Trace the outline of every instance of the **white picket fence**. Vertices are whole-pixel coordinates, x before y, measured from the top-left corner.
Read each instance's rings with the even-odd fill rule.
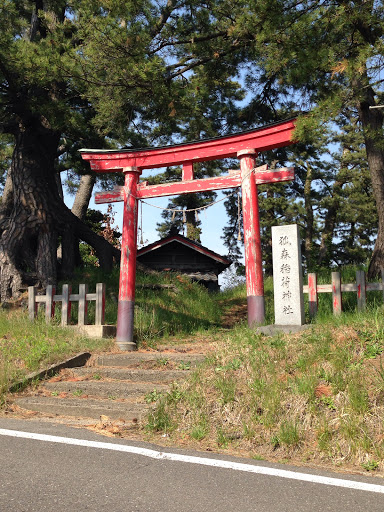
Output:
[[[72,293],[71,286],[67,284],[62,285],[62,294],[56,294],[56,288],[51,285],[47,286],[46,291],[44,295],[38,295],[36,288],[32,286],[28,288],[28,300],[29,318],[33,321],[37,315],[39,304],[45,304],[45,318],[48,323],[55,315],[56,304],[61,302],[61,325],[66,326],[70,324],[71,311],[72,303],[78,302],[78,326],[88,325],[88,301],[95,301],[96,305],[95,316],[95,325],[103,325],[105,313],[105,290],[106,288],[104,283],[96,283],[96,293],[88,293],[88,285],[84,284],[79,284],[79,292],[76,294]]]

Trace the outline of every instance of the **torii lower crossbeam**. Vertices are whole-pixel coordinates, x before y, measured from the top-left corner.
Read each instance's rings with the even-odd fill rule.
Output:
[[[92,169],[99,172],[111,172],[122,171],[125,176],[125,185],[110,192],[96,193],[96,203],[109,203],[117,201],[124,201],[123,227],[120,271],[119,298],[116,341],[121,350],[132,350],[136,348],[133,337],[137,238],[137,224],[138,200],[147,198],[238,187],[242,187],[242,194],[248,313],[248,326],[253,327],[262,323],[265,315],[264,295],[257,185],[265,183],[272,183],[292,180],[294,176],[293,169],[267,170],[267,166],[255,168],[255,162],[258,151],[271,149],[291,144],[294,127],[294,119],[239,134],[205,141],[156,149],[104,151],[100,150],[81,150],[83,159],[90,160]],[[225,158],[236,156],[240,159],[240,171],[232,171],[229,175],[199,180],[193,180],[193,162]],[[183,164],[182,181],[178,182],[149,186],[144,182],[139,184],[139,177],[143,169],[160,167]]]
[[[200,192],[203,191],[211,191],[241,187],[242,180],[240,171],[232,171],[230,175],[197,180],[192,180],[148,186],[146,182],[139,183],[137,188],[136,199],[144,199]],[[257,185],[268,183],[289,181],[294,178],[294,168],[280,168],[277,170],[267,170],[267,166],[265,165],[254,169],[254,174]],[[124,187],[117,187],[111,191],[105,192],[100,192],[95,194],[95,203],[100,204],[124,201]]]

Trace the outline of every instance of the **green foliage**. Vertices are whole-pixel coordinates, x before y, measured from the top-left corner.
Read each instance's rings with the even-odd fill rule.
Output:
[[[236,101],[242,100],[244,94],[238,83],[230,79],[229,74],[232,71],[223,69],[221,73],[215,73],[213,77],[211,69],[198,68],[190,78],[189,85],[185,92],[188,109],[182,110],[182,116],[189,112],[182,121],[181,133],[186,141],[197,140],[222,135],[227,129],[227,124],[229,119],[235,120],[237,110]],[[180,210],[175,212],[165,210],[162,214],[164,221],[158,225],[158,231],[161,236],[167,236],[171,228],[183,231],[188,238],[199,241],[201,232],[199,215],[203,212],[202,208],[215,200],[218,195],[214,192],[200,192],[202,193],[187,194],[172,198],[166,208]],[[193,164],[195,178],[200,179],[216,176],[228,170],[228,161],[197,162]],[[165,172],[156,176],[156,181],[174,181],[181,178],[181,168],[167,168]],[[200,209],[195,212],[188,210]]]
[[[329,453],[330,451],[333,433],[326,420],[324,419],[320,423],[319,427],[317,431],[317,439],[319,447],[319,448],[322,452]]]
[[[270,230],[273,225],[296,222],[302,227],[303,253],[308,269],[314,272],[318,266],[364,263],[370,258],[374,240],[377,234],[377,216],[381,211],[382,187],[372,188],[371,176],[377,184],[383,163],[375,165],[373,153],[383,148],[382,115],[381,110],[369,110],[369,106],[382,104],[383,92],[382,81],[377,78],[381,71],[382,38],[384,27],[381,7],[378,3],[364,2],[323,3],[313,0],[298,3],[280,0],[273,2],[242,2],[234,18],[235,26],[230,28],[239,38],[239,45],[243,47],[242,59],[250,65],[245,70],[245,88],[252,97],[243,110],[254,114],[247,126],[259,125],[294,114],[294,109],[306,110],[298,119],[296,137],[299,143],[291,148],[262,154],[258,163],[285,165],[289,162],[295,165],[295,182],[283,185],[266,185],[260,188],[260,201],[263,256],[266,274],[271,272]],[[237,240],[238,221],[235,198],[230,197],[226,203],[230,224],[224,229],[224,240],[232,257],[239,257],[239,244]]]
[[[369,218],[374,219],[376,215],[371,198],[374,194],[378,212],[381,216],[381,188],[377,187],[371,192],[370,177],[376,182],[379,170],[373,159],[373,152],[381,150],[383,142],[382,123],[383,119],[380,111],[370,110],[370,106],[382,103],[382,81],[376,81],[377,74],[381,68],[381,40],[384,29],[381,6],[376,3],[360,1],[325,4],[310,0],[299,5],[284,1],[284,8],[269,11],[257,10],[250,24],[259,21],[268,22],[270,30],[263,30],[258,35],[258,42],[265,44],[255,46],[254,58],[257,62],[259,57],[266,63],[265,72],[270,78],[284,84],[292,94],[298,95],[311,111],[308,115],[302,116],[298,124],[297,135],[300,140],[312,144],[330,121],[337,124],[339,134],[333,137],[333,141],[338,143],[340,148],[335,156],[332,155],[331,192],[325,202],[324,227],[326,237],[322,236],[323,251],[320,256],[324,262],[342,258],[342,262],[364,260],[368,252],[361,247],[371,247],[373,233],[369,225]],[[339,246],[330,251],[335,228],[342,239]],[[283,2],[275,2],[282,7]],[[376,228],[375,220],[371,225]]]
[[[216,379],[215,386],[220,393],[219,397],[219,401],[224,404],[235,401],[236,391],[236,383],[235,379],[231,376],[225,375],[219,375]]]
[[[148,416],[146,428],[149,431],[155,432],[160,431],[167,433],[174,429],[174,423],[171,418],[170,413],[166,412],[165,403],[164,401],[160,401],[158,405]]]
[[[357,413],[362,414],[366,413],[369,409],[369,399],[367,391],[363,385],[362,378],[359,374],[352,375],[352,377],[349,381],[347,389],[350,407]]]
[[[292,421],[283,422],[281,423],[278,437],[279,441],[279,444],[284,444],[288,446],[292,446],[293,447],[298,445],[300,441],[300,436],[299,429],[297,421]]]
[[[158,401],[163,395],[164,394],[160,392],[155,389],[154,390],[150,392],[145,395],[145,402],[148,403],[153,403]]]
[[[138,270],[137,275],[135,306],[134,331],[135,339],[140,346],[155,346],[158,339],[171,336],[190,334],[217,328],[219,326],[222,313],[222,309],[218,307],[216,295],[208,292],[206,288],[190,281],[187,277],[172,273],[144,273]],[[71,282],[73,290],[76,290],[79,283],[87,283],[92,292],[95,288],[97,282],[106,282],[106,299],[105,320],[106,324],[115,324],[117,316],[117,303],[119,276],[119,269],[115,268],[112,272],[106,273],[99,268],[90,266],[77,269]],[[161,289],[154,291],[150,286],[156,284],[168,284],[173,286],[168,289]],[[90,323],[94,317],[94,305],[90,302],[89,311]],[[76,308],[73,308],[74,321],[76,318]]]
[[[280,447],[280,440],[278,436],[276,435],[272,435],[274,436],[271,436],[270,442],[274,449],[276,449]]]
[[[192,363],[188,362],[181,361],[178,366],[179,369],[182,370],[190,370],[191,366],[191,364]]]
[[[15,97],[20,117],[43,116],[50,128],[62,135],[56,170],[69,170],[69,182],[75,183],[77,173],[85,171],[76,149],[85,145],[91,147],[142,146],[201,139],[257,126],[293,115],[298,105],[311,109],[311,114],[299,117],[296,135],[300,144],[263,153],[258,163],[269,163],[270,167],[292,164],[296,166],[296,180],[290,184],[273,184],[260,187],[261,232],[266,274],[271,273],[270,231],[273,225],[296,222],[302,227],[303,251],[308,269],[313,270],[319,265],[365,262],[369,256],[377,229],[377,216],[365,150],[367,136],[373,138],[378,148],[383,137],[363,121],[365,136],[361,132],[363,91],[373,92],[373,101],[379,102],[383,92],[373,79],[380,66],[382,19],[380,8],[361,1],[356,8],[350,3],[324,5],[312,0],[299,4],[277,0],[267,7],[265,2],[211,2],[208,10],[205,3],[193,0],[185,3],[144,0],[134,2],[80,1],[48,3],[36,14],[34,4],[4,1],[0,3],[1,17],[0,59],[3,63],[1,74],[3,89],[0,101],[2,131],[13,134],[15,129]],[[230,220],[222,235],[230,255],[236,259],[241,255],[236,233],[242,229],[242,219],[237,216],[237,196],[231,196],[225,201]],[[209,192],[172,199],[169,206],[182,210],[202,207],[214,199],[216,194]],[[196,177],[217,176],[237,161],[195,163]],[[159,227],[162,236],[173,226],[183,228],[183,215],[164,212],[164,221]],[[187,236],[199,240],[200,222],[192,211],[186,215]],[[0,141],[0,160],[8,167],[11,140]],[[181,169],[169,168],[155,180],[175,179],[180,176]],[[83,257],[92,260],[82,246]]]
[[[49,173],[67,170],[69,185],[76,184],[77,174],[85,169],[77,150],[81,147],[101,148],[121,146],[136,147],[218,135],[230,118],[233,105],[244,97],[241,88],[235,79],[236,67],[218,58],[235,48],[236,37],[226,33],[226,22],[207,14],[206,3],[193,1],[185,3],[145,0],[134,2],[87,1],[83,0],[38,3],[34,2],[12,2],[1,0],[0,5],[0,51],[2,91],[0,97],[0,131],[13,136],[35,124],[41,126],[58,141],[58,148],[48,148],[48,136],[41,141],[42,153],[46,149],[51,162]],[[199,238],[198,221],[194,226],[193,238]],[[213,172],[211,163],[202,172],[209,175]],[[215,195],[211,193],[199,201],[210,201]],[[214,12],[223,12],[214,4]],[[229,21],[229,10],[223,18]],[[189,198],[194,205],[197,199]],[[22,180],[24,171],[19,169]]]
[[[374,471],[378,469],[379,465],[379,464],[377,461],[373,460],[368,460],[368,461],[361,464],[362,467],[367,471]]]
[[[209,424],[206,417],[204,416],[200,416],[197,423],[192,427],[190,434],[191,438],[195,440],[200,441],[204,439],[207,436],[208,432],[208,426]]]
[[[241,359],[235,358],[233,360],[228,362],[225,366],[218,366],[214,369],[217,373],[221,372],[225,372],[227,370],[238,370],[242,365]]]
[[[227,448],[227,447],[229,443],[230,439],[225,432],[220,426],[217,430],[217,445],[223,448]]]

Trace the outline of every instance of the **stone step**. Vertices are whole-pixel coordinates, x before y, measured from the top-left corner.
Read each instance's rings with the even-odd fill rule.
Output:
[[[15,402],[20,408],[54,416],[66,418],[72,417],[74,421],[93,419],[99,421],[101,416],[106,416],[112,420],[141,421],[152,405],[145,401],[150,398],[145,396],[155,391],[159,393],[168,391],[172,382],[186,377],[191,374],[190,370],[205,361],[205,354],[166,351],[138,352],[106,354],[91,358],[88,362],[88,366],[79,368],[72,368],[69,374],[63,374],[63,378],[68,380],[48,381],[43,382],[37,395],[15,397]]]
[[[79,368],[75,368],[71,370],[72,374],[77,377],[84,377],[97,380],[106,378],[118,380],[125,380],[133,382],[157,382],[167,384],[185,378],[190,375],[190,371],[186,370],[155,370],[151,369],[145,370],[131,368],[113,367],[83,367]]]
[[[106,416],[112,420],[119,420],[130,421],[134,420],[141,421],[151,407],[147,404],[141,404],[126,402],[120,402],[111,400],[89,399],[77,399],[73,398],[63,399],[52,397],[37,396],[35,397],[26,397],[17,399],[16,404],[23,409],[60,416],[66,416],[75,417],[80,419],[89,418],[100,420],[100,416]]]
[[[84,380],[80,381],[69,381],[47,382],[43,383],[43,388],[47,391],[53,393],[66,393],[80,397],[88,395],[96,397],[109,398],[122,398],[128,400],[133,398],[142,397],[156,389],[159,392],[165,392],[169,389],[169,385],[140,382],[112,381],[95,381]]]
[[[157,366],[164,367],[168,364],[177,365],[180,367],[189,366],[194,367],[203,362],[206,357],[204,354],[192,354],[168,352],[127,352],[129,353],[100,355],[93,360],[92,363],[98,366],[127,367],[126,368],[139,366],[146,363],[155,363]]]

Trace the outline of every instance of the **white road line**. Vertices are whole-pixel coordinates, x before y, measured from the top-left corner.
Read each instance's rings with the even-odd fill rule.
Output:
[[[4,436],[22,438],[55,443],[110,450],[138,455],[160,460],[166,460],[206,466],[271,476],[296,480],[357,490],[366,491],[384,494],[384,485],[371,484],[351,480],[347,480],[297,472],[222,460],[164,452],[133,446],[93,441],[34,433],[4,429],[0,429],[0,435]]]

